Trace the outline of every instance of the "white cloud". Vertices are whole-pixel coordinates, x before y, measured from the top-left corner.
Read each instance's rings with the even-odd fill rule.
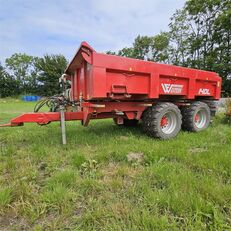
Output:
[[[134,39],[138,34],[145,35],[153,35],[168,29],[169,19],[176,9],[183,6],[185,0],[129,0],[125,1],[121,0],[90,0],[86,1],[74,0],[65,1],[61,0],[54,1],[50,0],[25,0],[20,2],[16,0],[7,1],[0,0],[0,60],[2,61],[11,55],[16,52],[24,52],[33,55],[41,56],[45,53],[61,53],[65,55],[70,59],[76,50],[82,40],[87,40],[97,51],[117,50],[125,46],[131,45]]]

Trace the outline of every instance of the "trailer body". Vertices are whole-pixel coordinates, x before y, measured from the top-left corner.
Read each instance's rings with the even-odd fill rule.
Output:
[[[152,136],[162,138],[169,138],[173,137],[178,133],[181,126],[189,130],[194,131],[202,130],[208,126],[211,114],[215,110],[214,102],[220,98],[221,88],[221,79],[216,73],[212,72],[182,67],[146,61],[106,54],[98,53],[89,45],[85,42],[82,42],[73,59],[66,69],[62,80],[68,81],[72,87],[63,93],[63,100],[60,101],[61,108],[65,110],[64,114],[65,120],[81,120],[84,126],[88,125],[90,119],[113,118],[116,124],[128,124],[133,125],[141,120],[145,131]],[[19,126],[26,122],[35,122],[39,124],[47,124],[53,121],[60,121],[62,113],[58,112],[36,113],[28,113],[12,119],[10,123],[0,126]],[[68,101],[72,103],[71,108],[64,103]],[[161,132],[166,135],[161,136]]]
[[[93,101],[97,100],[104,101],[112,100],[131,101],[137,100],[142,101],[151,101],[157,99],[166,99],[168,98],[194,100],[203,98],[216,100],[220,98],[221,84],[221,79],[216,73],[200,70],[146,61],[98,53],[86,43],[82,43],[74,58],[66,69],[65,73],[69,75],[72,83],[71,96],[73,100],[78,100],[82,99],[88,101]]]

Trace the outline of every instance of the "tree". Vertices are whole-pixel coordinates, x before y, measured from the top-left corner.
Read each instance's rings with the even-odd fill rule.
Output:
[[[170,49],[169,53],[171,61],[170,62],[176,65],[188,66],[187,65],[187,61],[189,57],[190,49],[190,45],[189,40],[188,42],[191,33],[192,33],[190,29],[190,25],[187,19],[187,11],[184,9],[180,9],[182,10],[177,10],[170,19],[169,27],[170,31],[169,33],[170,35]]]
[[[19,93],[19,85],[17,80],[16,80],[10,75],[6,72],[4,67],[3,67],[0,62],[0,97],[5,97],[18,95]]]
[[[150,58],[150,54],[153,41],[152,42],[153,38],[148,36],[142,36],[138,35],[135,39],[135,40],[133,44],[133,56],[137,58],[137,59],[148,60]]]
[[[170,47],[170,36],[168,32],[161,32],[155,36],[152,37],[152,40],[150,52],[149,55],[151,56],[147,59],[149,60],[157,62],[168,63],[170,63],[169,55]]]
[[[229,79],[231,72],[231,54],[230,56],[231,48],[231,2],[228,0],[201,0],[197,1],[193,0],[187,0],[185,8],[187,11],[191,21],[195,24],[200,26],[200,30],[199,35],[197,39],[197,51],[199,55],[198,63],[200,64],[199,68],[214,71],[218,73],[223,79],[223,89],[227,91],[227,93],[231,94],[231,84]]]
[[[168,63],[168,59],[169,39],[169,34],[165,32],[161,32],[161,33],[155,36],[142,36],[138,35],[135,39],[132,47],[126,47],[118,51],[117,55],[122,56],[139,59],[152,61]]]
[[[45,96],[49,96],[54,95],[60,93],[59,81],[58,81],[62,74],[63,74],[66,67],[68,63],[66,59],[63,55],[46,55],[42,58],[38,58],[36,61],[35,65],[36,69],[38,72],[38,76],[37,78],[39,82],[38,85],[38,91],[40,95]]]
[[[116,55],[116,52],[112,51],[108,50],[110,51],[106,51],[106,54],[112,55]]]
[[[133,47],[126,47],[124,48],[120,50],[119,50],[117,55],[131,58],[136,58],[134,55],[134,51]]]
[[[17,81],[19,85],[19,92],[22,93],[32,93],[35,89],[36,75],[36,71],[34,67],[34,64],[37,58],[35,57],[24,54],[19,53],[15,53],[9,58],[5,59],[6,66],[11,72],[12,70],[12,75]]]

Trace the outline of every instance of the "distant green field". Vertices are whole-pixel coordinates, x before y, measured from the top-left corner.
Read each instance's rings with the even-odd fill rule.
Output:
[[[59,123],[52,123],[47,126],[39,126],[35,124],[26,124],[22,127],[8,128],[0,128],[0,230],[132,230],[231,230],[231,126],[224,123],[220,115],[208,129],[200,133],[180,132],[177,138],[166,141],[162,141],[150,138],[143,134],[140,127],[128,128],[118,127],[110,120],[91,121],[87,128],[81,126],[79,122],[67,122],[67,128],[68,146],[62,146]],[[23,112],[32,111],[35,103],[27,103],[8,99],[0,101],[0,123],[4,123],[9,119]],[[140,153],[144,156],[142,162],[128,162],[127,157],[128,153]]]

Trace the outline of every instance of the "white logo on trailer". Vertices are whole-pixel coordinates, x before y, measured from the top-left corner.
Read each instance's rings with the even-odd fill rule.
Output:
[[[210,90],[209,89],[201,88],[200,88],[198,93],[201,94],[206,95],[210,95]]]
[[[164,93],[173,93],[178,94],[182,92],[183,86],[184,85],[176,84],[161,84],[161,85],[163,89]]]

